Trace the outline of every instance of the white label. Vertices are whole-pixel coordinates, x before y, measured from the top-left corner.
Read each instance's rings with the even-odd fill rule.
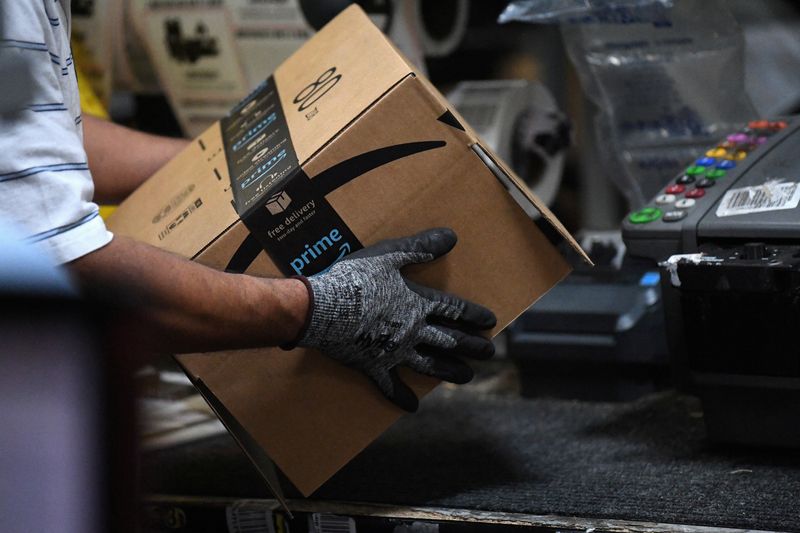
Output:
[[[724,195],[716,212],[717,217],[722,217],[796,208],[800,202],[800,184],[793,182],[782,182],[772,181],[759,186],[755,186],[729,190]]]
[[[356,533],[356,528],[354,520],[350,517],[319,513],[315,513],[309,516],[309,531],[315,533]]]

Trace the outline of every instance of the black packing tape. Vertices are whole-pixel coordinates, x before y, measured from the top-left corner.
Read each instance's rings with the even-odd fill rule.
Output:
[[[234,207],[251,233],[236,250],[225,271],[243,273],[264,249],[285,275],[311,275],[324,271],[344,256],[364,246],[324,197],[331,192],[359,176],[388,163],[411,155],[445,146],[445,141],[421,141],[388,146],[360,154],[339,163],[310,179],[299,165],[274,81],[271,77],[252,93],[221,121],[223,141],[234,193]]]
[[[259,243],[285,275],[300,275],[309,276],[325,270],[347,254],[364,247],[323,196],[319,194],[306,174],[299,169],[278,192],[267,198],[263,208],[249,210],[241,219]]]

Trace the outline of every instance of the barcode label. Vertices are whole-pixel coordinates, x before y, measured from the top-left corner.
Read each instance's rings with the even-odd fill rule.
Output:
[[[768,182],[763,185],[729,190],[725,193],[716,211],[717,217],[722,217],[769,211],[792,209],[796,208],[800,202],[800,184],[792,182]]]
[[[309,531],[313,533],[356,533],[356,528],[354,520],[350,517],[319,513],[315,513],[309,516]]]

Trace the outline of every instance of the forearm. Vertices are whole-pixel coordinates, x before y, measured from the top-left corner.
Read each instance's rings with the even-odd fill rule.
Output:
[[[97,118],[86,115],[83,119],[84,131],[84,146],[88,156],[88,161],[95,185],[95,201],[102,203],[117,203],[124,199],[143,182],[188,144],[188,140],[158,136],[140,132]]]
[[[83,285],[100,287],[107,291],[136,296],[139,309],[156,350],[175,353],[243,348],[283,344],[295,339],[303,326],[308,306],[308,293],[302,282],[290,279],[269,279],[243,275],[222,273],[124,237],[115,237],[110,244],[69,264]]]

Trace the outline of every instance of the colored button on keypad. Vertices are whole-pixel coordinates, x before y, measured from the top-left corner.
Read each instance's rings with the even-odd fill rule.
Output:
[[[685,190],[685,185],[674,184],[669,186],[665,189],[665,193],[668,194],[674,195],[683,193]]]
[[[734,161],[728,160],[724,160],[717,163],[716,167],[719,169],[727,170],[732,169],[736,167],[736,163]]]
[[[656,197],[655,202],[658,204],[669,204],[673,203],[676,199],[675,195],[669,194],[663,194]]]
[[[629,215],[629,221],[635,224],[640,224],[649,223],[659,219],[662,215],[662,211],[660,209],[652,207],[647,207],[640,210]]]
[[[720,157],[724,156],[727,152],[725,148],[720,147],[716,147],[707,151],[705,155],[709,157],[717,158]]]
[[[695,204],[697,202],[693,199],[689,198],[683,198],[685,199],[678,200],[675,205],[676,208],[683,209],[688,209],[692,208]]]
[[[705,194],[705,190],[702,188],[694,188],[685,194],[686,198],[698,199],[699,198],[703,197]]]
[[[695,164],[698,166],[702,166],[705,167],[713,165],[716,163],[716,159],[712,157],[705,157],[697,160]]]
[[[705,189],[711,187],[715,184],[715,180],[703,178],[697,182],[696,187]]]
[[[695,177],[688,175],[684,175],[678,178],[677,177],[676,183],[681,185],[685,185],[690,184],[695,182]]]
[[[665,213],[663,217],[663,222],[676,222],[681,220],[687,216],[687,212],[682,210],[673,210]]]
[[[693,166],[688,167],[685,171],[687,175],[693,176],[697,175],[702,174],[706,171],[705,167],[693,165]]]
[[[741,133],[738,133],[727,136],[727,140],[732,143],[737,143],[746,142],[748,138],[747,134]]]
[[[706,177],[714,180],[719,179],[725,176],[726,175],[726,171],[722,169],[718,168],[714,169],[711,169],[706,173]]]
[[[727,160],[732,160],[739,161],[745,159],[747,156],[747,151],[743,150],[737,150],[734,152],[726,155],[722,157]]]
[[[748,127],[752,129],[764,129],[769,127],[769,122],[765,120],[755,120],[757,121],[752,121],[748,123]]]

